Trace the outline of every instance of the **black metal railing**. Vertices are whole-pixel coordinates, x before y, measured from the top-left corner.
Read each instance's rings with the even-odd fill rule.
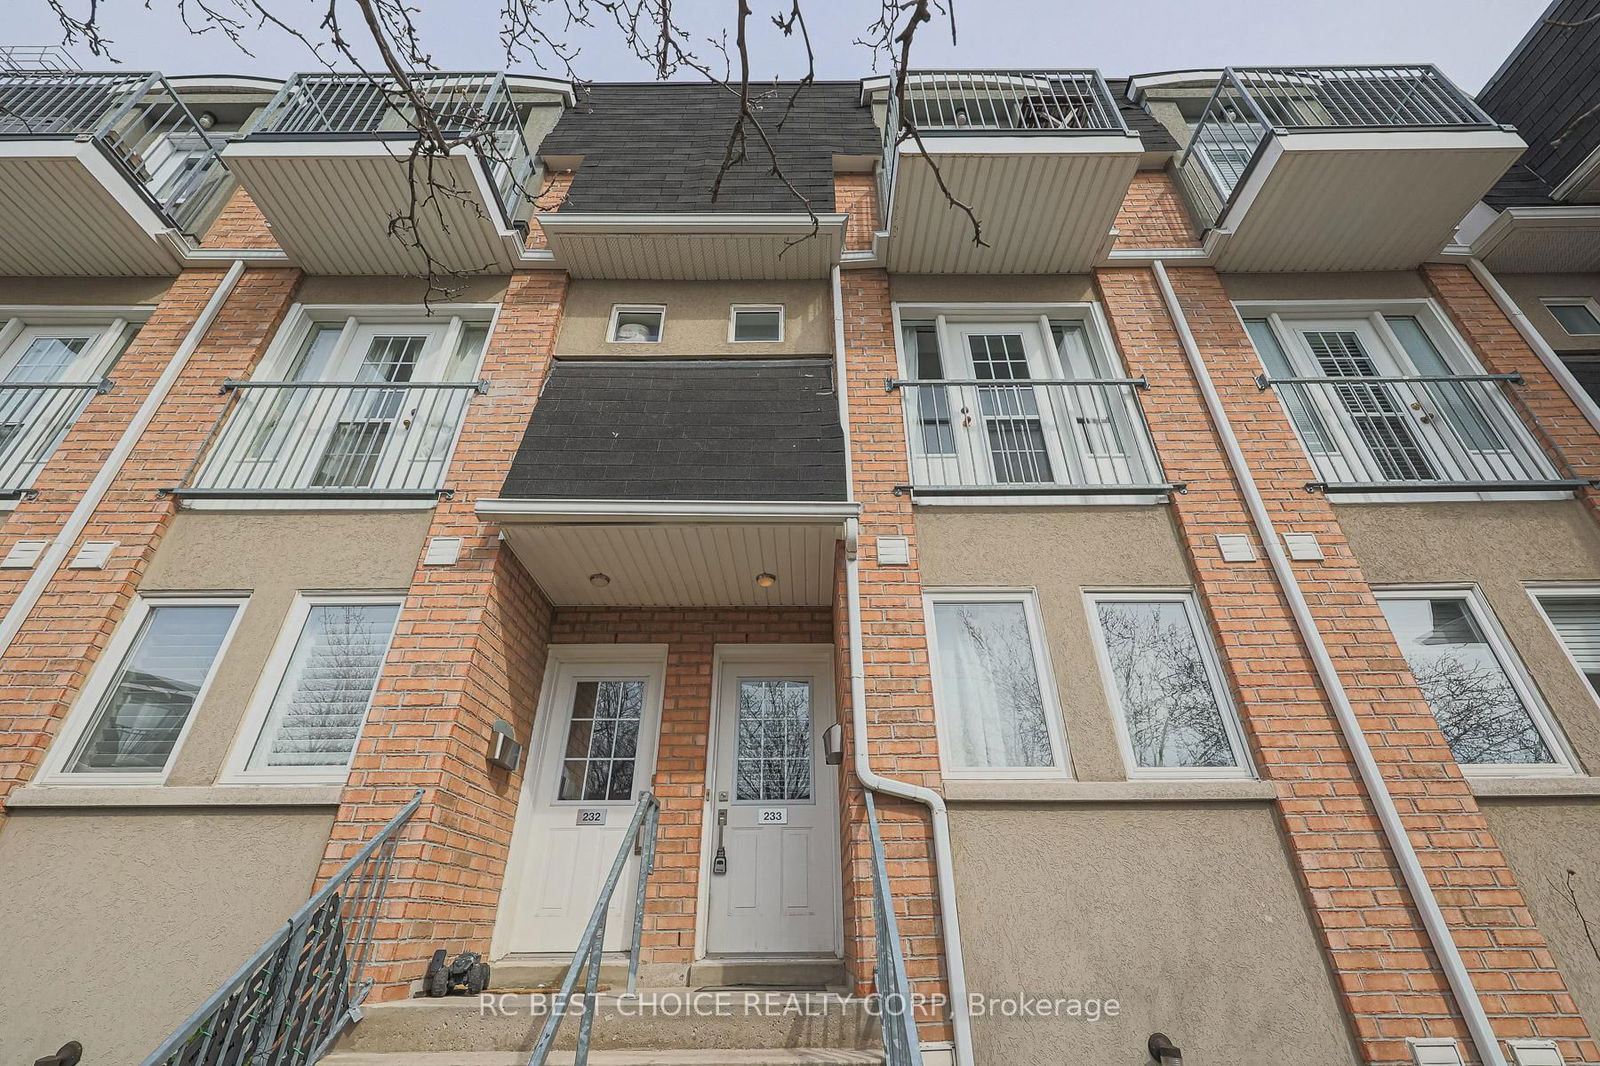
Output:
[[[1225,68],[1179,163],[1179,176],[1203,217],[1213,224],[1222,214],[1268,140],[1279,133],[1491,129],[1497,124],[1468,96],[1432,65],[1392,66]]]
[[[15,499],[30,491],[37,475],[42,470],[69,429],[92,398],[111,390],[112,384],[107,378],[95,381],[34,383],[14,382],[0,384],[0,498]]]
[[[915,496],[1017,495],[1035,496],[1158,495],[1182,489],[1165,476],[1139,403],[1139,391],[1148,384],[1141,378],[1005,381],[988,380],[889,380],[887,388],[902,391],[910,451],[911,484],[903,487]]]
[[[321,382],[229,381],[222,386],[231,398],[209,435],[208,445],[181,486],[168,490],[177,496],[247,498],[423,499],[449,494],[443,483],[454,444],[471,398],[487,390],[487,382]]]
[[[1544,491],[1576,488],[1588,483],[1541,446],[1530,427],[1533,421],[1510,386],[1522,383],[1520,375],[1487,374],[1450,376],[1258,377],[1259,388],[1276,388],[1318,476],[1307,488],[1327,492]]]
[[[0,71],[0,140],[87,139],[96,144],[139,192],[171,225],[192,232],[229,178],[220,157],[221,142],[212,139],[162,76],[152,73],[94,73],[40,70]]]
[[[421,804],[421,790],[284,924],[251,957],[144,1061],[142,1066],[258,1066],[262,1064],[313,1064],[319,1060],[349,1023],[360,1018],[359,1009],[374,982],[366,975],[378,922],[404,829]]]
[[[488,169],[505,220],[514,221],[536,165],[504,74],[419,72],[409,75],[409,89],[389,76],[345,73],[304,73],[291,76],[251,127],[247,139],[314,140],[416,139],[425,130],[419,114],[426,112],[436,129],[450,139],[470,146]]]

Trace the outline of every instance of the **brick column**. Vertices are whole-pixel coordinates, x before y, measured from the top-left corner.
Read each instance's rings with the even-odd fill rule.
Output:
[[[504,875],[522,775],[492,768],[487,762],[492,724],[503,717],[526,742],[542,680],[552,609],[512,552],[498,542],[498,525],[478,520],[474,510],[478,499],[498,496],[548,369],[566,292],[565,274],[537,271],[513,275],[484,363],[483,376],[491,382],[490,394],[472,400],[446,482],[456,493],[436,508],[428,536],[462,537],[460,560],[453,566],[423,567],[419,559],[328,844],[321,876],[329,876],[420,787],[426,794],[401,846],[374,952],[375,998],[402,998],[436,945],[487,952]]]
[[[941,784],[911,498],[893,490],[910,482],[901,397],[884,389],[885,380],[898,375],[887,272],[878,270],[844,271],[842,285],[851,444],[856,499],[862,504],[859,568],[869,743],[873,768],[881,774],[938,790]],[[947,995],[943,944],[938,932],[938,893],[929,815],[921,805],[884,797],[877,804],[909,975],[918,994]],[[860,992],[869,989],[874,956],[870,848],[860,784],[850,775],[845,796],[845,877],[846,953]],[[879,566],[874,550],[877,536],[902,535],[912,539],[911,566]],[[853,763],[854,745],[863,741],[851,729],[848,655],[841,628],[842,719],[846,724],[846,762]],[[920,1019],[923,1040],[948,1040],[948,1022],[930,1013]]]
[[[1405,1037],[1456,1037],[1471,1054],[1463,1022],[1265,558],[1252,563],[1223,563],[1213,538],[1219,533],[1255,535],[1150,270],[1100,270],[1096,280],[1128,372],[1152,380],[1144,405],[1168,475],[1191,486],[1171,504],[1261,775],[1279,789],[1276,811],[1364,1060],[1372,1064],[1410,1063]],[[1499,1037],[1559,1038],[1568,1063],[1600,1061],[1559,971],[1409,669],[1326,499],[1303,489],[1312,473],[1278,398],[1255,387],[1258,359],[1216,275],[1207,268],[1172,269],[1172,281],[1278,529],[1317,534],[1327,559],[1294,564],[1314,614]]]
[[[175,503],[158,492],[181,483],[228,400],[219,387],[224,379],[248,376],[288,309],[300,273],[291,269],[245,270],[162,407],[139,440],[72,550],[85,541],[117,540],[118,545],[104,569],[59,570],[0,664],[0,800],[31,777],[89,672],[130,602],[175,510]],[[184,271],[117,366],[119,389],[93,402],[39,480],[40,498],[19,508],[5,527],[1,551],[17,538],[53,538],[223,277],[222,270]],[[30,572],[5,573],[3,589],[8,604]]]

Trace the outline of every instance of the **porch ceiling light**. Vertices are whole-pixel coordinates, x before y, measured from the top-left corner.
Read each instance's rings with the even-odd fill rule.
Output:
[[[597,588],[606,588],[611,582],[610,576],[602,572],[596,572],[589,575],[588,580],[591,585]]]
[[[778,580],[777,576],[769,572],[762,572],[756,576],[755,583],[762,588],[770,588],[774,586]]]

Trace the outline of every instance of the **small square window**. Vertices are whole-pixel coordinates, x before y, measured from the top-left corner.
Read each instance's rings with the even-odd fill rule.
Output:
[[[610,340],[615,343],[658,343],[661,339],[664,323],[665,309],[660,307],[619,306],[613,310],[610,334]]]
[[[730,339],[735,342],[781,342],[783,338],[783,323],[784,311],[782,306],[759,306],[735,307],[732,312]]]
[[[1547,303],[1548,310],[1570,336],[1593,336],[1600,335],[1600,315],[1596,311],[1593,303],[1585,301]]]

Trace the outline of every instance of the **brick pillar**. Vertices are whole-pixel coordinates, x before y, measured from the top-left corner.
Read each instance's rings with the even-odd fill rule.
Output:
[[[357,751],[320,874],[327,877],[420,787],[426,795],[401,848],[374,950],[375,998],[402,998],[436,945],[487,952],[504,874],[522,775],[492,768],[486,763],[493,721],[504,718],[526,743],[543,674],[552,609],[509,548],[498,543],[498,525],[477,519],[475,502],[498,495],[548,369],[566,292],[565,274],[537,271],[513,275],[486,357],[482,376],[491,382],[490,394],[472,400],[446,482],[456,493],[436,508],[428,536],[462,537],[460,560],[451,567],[423,567],[419,561]]]
[[[6,682],[0,690],[0,803],[11,790],[30,779],[86,677],[129,604],[176,508],[159,490],[180,485],[228,400],[219,387],[224,379],[248,376],[288,309],[300,273],[289,269],[245,270],[161,408],[140,439],[77,542],[113,540],[119,543],[104,569],[59,570],[0,664]],[[5,527],[2,551],[16,538],[53,538],[223,277],[221,270],[194,270],[182,273],[117,366],[118,389],[92,403],[39,480],[40,499],[19,507]],[[3,588],[8,605],[30,572],[6,573]]]
[[[1171,505],[1245,725],[1257,769],[1279,789],[1276,811],[1364,1060],[1373,1064],[1410,1063],[1407,1036],[1455,1037],[1471,1055],[1465,1027],[1267,562],[1223,563],[1213,537],[1225,533],[1255,535],[1150,270],[1101,270],[1096,278],[1127,372],[1151,379],[1144,406],[1168,475],[1190,485]],[[1317,534],[1327,559],[1294,564],[1314,614],[1499,1037],[1559,1038],[1568,1063],[1600,1060],[1524,898],[1406,665],[1326,498],[1304,491],[1310,468],[1276,395],[1255,387],[1258,359],[1216,275],[1207,268],[1172,269],[1172,281],[1278,529]]]
[[[873,768],[881,774],[938,790],[941,785],[911,497],[893,491],[909,482],[906,441],[900,396],[884,390],[884,380],[898,376],[887,273],[878,270],[844,271],[842,285],[851,444],[856,497],[862,506],[859,567],[869,742]],[[877,804],[909,975],[916,992],[930,996],[947,994],[930,819],[923,806],[883,797]],[[845,880],[846,952],[859,992],[868,990],[874,957],[870,849],[860,785],[852,775],[845,793]],[[912,538],[911,566],[879,566],[874,552],[877,536],[900,535]],[[849,662],[841,629],[842,720],[846,723],[847,763],[852,762],[856,738],[850,725]],[[920,1019],[923,1040],[949,1040],[948,1022],[930,1012]]]

